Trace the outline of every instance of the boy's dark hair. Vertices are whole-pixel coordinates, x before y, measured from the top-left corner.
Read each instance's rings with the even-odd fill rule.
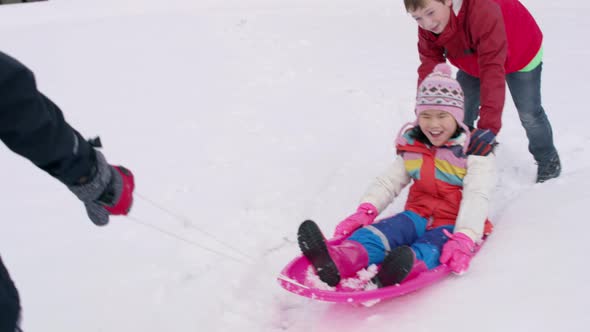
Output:
[[[424,8],[428,0],[404,0],[404,4],[406,9],[406,11],[415,11],[415,10]],[[434,0],[432,1],[437,1],[443,3],[446,1],[444,0]]]

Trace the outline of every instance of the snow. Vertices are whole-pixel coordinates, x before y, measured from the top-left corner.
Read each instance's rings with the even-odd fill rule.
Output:
[[[590,47],[585,43],[590,26],[584,15],[590,8],[588,1],[525,1],[545,32],[543,95],[564,167],[561,178],[539,185],[533,183],[536,169],[510,98],[506,104],[498,154],[499,180],[491,214],[497,228],[464,276],[455,276],[415,293],[369,307],[320,303],[284,291],[275,281],[281,268],[298,253],[295,233],[300,222],[311,217],[329,234],[338,221],[353,212],[366,185],[393,160],[393,138],[402,124],[411,120],[417,63],[415,23],[405,13],[401,2],[386,0],[238,0],[52,1],[0,7],[3,49],[35,70],[40,88],[61,106],[69,122],[86,136],[101,135],[107,160],[125,165],[135,172],[138,193],[130,218],[113,218],[109,226],[97,229],[86,217],[82,206],[64,186],[1,146],[3,227],[0,233],[0,252],[20,291],[23,307],[23,328],[27,331],[412,331],[585,331],[590,323],[586,233],[590,232],[586,207],[590,199],[589,112],[581,101],[587,94]],[[405,197],[401,197],[386,213],[399,212]]]

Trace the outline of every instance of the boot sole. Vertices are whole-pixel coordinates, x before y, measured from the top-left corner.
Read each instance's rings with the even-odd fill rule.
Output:
[[[409,246],[400,246],[391,251],[385,258],[378,273],[372,280],[379,288],[393,285],[401,283],[409,274],[413,267],[415,258],[414,254]]]
[[[311,263],[315,267],[317,274],[322,281],[332,287],[336,286],[340,281],[340,274],[333,260],[329,254],[325,239],[316,223],[311,220],[305,220],[300,226],[298,230],[298,244],[303,254]]]

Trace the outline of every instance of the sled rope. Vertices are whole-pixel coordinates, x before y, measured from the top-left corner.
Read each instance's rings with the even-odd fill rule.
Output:
[[[158,232],[169,236],[183,242],[209,252],[229,259],[236,262],[247,265],[250,263],[241,259],[233,257],[222,252],[206,247],[188,239],[180,236],[174,233],[153,225],[142,221],[135,217],[127,216],[127,218],[139,224],[152,229]]]
[[[235,253],[242,257],[254,263],[254,258],[244,253],[239,249],[221,240],[211,233],[197,226],[187,217],[180,214],[176,213],[152,200],[145,196],[135,192],[135,196],[143,200],[150,205],[160,210],[175,219],[182,222],[186,226],[196,230],[226,248],[230,249]],[[191,244],[205,250],[230,259],[246,264],[248,263],[242,259],[238,259],[217,250],[211,249],[192,241],[182,237],[174,233],[153,225],[140,220],[134,217],[129,217],[134,221],[143,225],[187,243]]]

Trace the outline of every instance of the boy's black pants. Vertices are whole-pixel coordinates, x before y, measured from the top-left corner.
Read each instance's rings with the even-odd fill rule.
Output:
[[[11,279],[7,270],[0,257],[0,332],[12,332],[16,331],[20,313],[20,302],[18,292],[12,280]]]

